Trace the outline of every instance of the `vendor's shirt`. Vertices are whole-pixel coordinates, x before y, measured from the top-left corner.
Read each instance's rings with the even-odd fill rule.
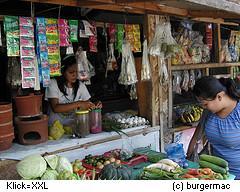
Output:
[[[49,87],[46,88],[45,95],[45,100],[47,100],[50,98],[56,98],[58,99],[60,104],[73,103],[71,102],[80,101],[80,100],[83,101],[89,100],[91,96],[90,95],[84,83],[80,82],[79,83],[79,87],[75,99],[74,97],[73,88],[70,88],[66,87],[66,91],[67,95],[65,95],[60,91],[58,87],[57,82],[55,79],[51,79],[51,81]],[[62,124],[68,124],[68,121],[73,120],[73,112],[67,113],[54,113],[51,109],[51,107],[49,107],[49,125],[51,125],[56,119],[60,120]]]
[[[240,103],[238,102],[236,106],[232,112],[226,117],[225,118],[221,118],[215,114],[211,113],[210,113],[205,125],[205,132],[207,137],[213,148],[213,155],[219,156],[229,162],[229,172],[236,175],[240,175]]]

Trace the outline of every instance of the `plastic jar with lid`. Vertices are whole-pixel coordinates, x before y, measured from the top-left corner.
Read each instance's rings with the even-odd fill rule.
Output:
[[[75,135],[79,137],[84,137],[88,135],[89,135],[90,131],[89,126],[89,111],[87,110],[83,110],[81,111],[76,111],[75,118],[76,116],[76,124],[75,131]]]
[[[92,109],[94,110],[90,111],[90,132],[93,133],[97,133],[102,132],[102,120],[101,109]]]

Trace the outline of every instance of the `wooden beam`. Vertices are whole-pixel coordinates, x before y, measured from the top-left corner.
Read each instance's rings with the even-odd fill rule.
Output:
[[[235,19],[239,19],[239,14],[237,14],[221,11],[209,11],[197,10],[199,11],[193,10],[189,10],[188,13],[189,11],[189,16],[192,17],[202,17],[202,16],[210,18],[222,18]]]
[[[191,18],[191,20],[202,22],[210,23],[214,23],[226,25],[239,26],[239,25],[238,23],[230,22],[225,22],[224,19],[218,18],[217,19],[206,17],[198,17],[194,18]]]
[[[193,64],[188,64],[176,65],[172,65],[171,68],[172,71],[185,70],[196,69],[213,68],[228,67],[232,66],[232,67],[236,66],[240,66],[240,63],[238,62],[236,63],[209,63]]]
[[[87,1],[70,0],[66,1],[67,0],[22,0],[20,1],[24,1],[36,3],[43,3],[50,4],[61,5],[68,6],[81,7],[81,6],[83,7],[94,6],[109,4],[110,4],[107,0],[101,1],[102,0],[96,1],[98,0],[94,1],[85,0]]]
[[[240,14],[240,5],[236,3],[224,0],[185,0],[186,2],[193,3],[199,5],[201,5],[214,8],[220,10],[228,12],[234,13],[238,15]],[[205,11],[206,13],[208,12],[206,11]]]

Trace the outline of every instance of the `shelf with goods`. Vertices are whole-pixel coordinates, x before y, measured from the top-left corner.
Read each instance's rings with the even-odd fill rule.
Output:
[[[173,77],[173,73],[179,72],[180,73],[186,71],[195,70],[201,70],[202,75],[211,75],[216,77],[217,78],[222,78],[220,77],[229,78],[235,78],[237,75],[240,64],[240,62],[220,62],[218,61],[222,61],[221,56],[222,47],[221,44],[221,28],[220,24],[216,24],[215,27],[215,31],[217,31],[217,34],[213,40],[213,46],[215,51],[214,51],[213,55],[215,62],[209,63],[205,63],[183,64],[172,64],[170,60],[169,63],[168,68],[170,77],[172,77]],[[181,131],[192,128],[192,127],[196,127],[197,123],[195,121],[191,126],[191,122],[189,125],[179,124],[175,124],[174,121],[173,108],[177,105],[190,105],[194,104],[195,101],[197,103],[193,97],[189,99],[183,94],[182,98],[183,99],[176,102],[175,95],[173,93],[173,87],[172,78],[171,78],[171,82],[169,84],[169,128],[172,128],[172,132],[176,132]]]

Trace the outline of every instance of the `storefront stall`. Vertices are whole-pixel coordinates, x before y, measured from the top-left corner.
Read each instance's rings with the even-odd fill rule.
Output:
[[[0,125],[9,132],[2,132],[0,144],[0,158],[4,160],[22,160],[26,156],[35,154],[46,155],[58,155],[67,158],[70,162],[85,159],[89,154],[95,156],[116,149],[120,149],[132,152],[136,149],[147,148],[161,155],[166,153],[165,145],[177,141],[184,141],[191,136],[200,118],[202,110],[193,98],[191,91],[196,79],[204,75],[212,75],[236,78],[239,74],[239,43],[240,36],[238,29],[240,4],[236,2],[221,0],[223,2],[185,0],[181,1],[131,1],[126,0],[60,1],[55,0],[49,1],[25,0],[19,2],[19,10],[6,12],[10,2],[1,2],[2,15],[1,32],[2,51],[5,55],[2,60],[4,64],[0,81],[8,80],[2,87],[4,91],[0,100],[8,103],[1,103],[0,114],[6,121],[0,121]],[[45,90],[50,84],[50,79],[61,75],[61,58],[65,58],[72,53],[76,55],[79,73],[79,78],[88,88],[93,104],[100,100],[104,107],[95,112],[96,124],[100,123],[101,129],[91,131],[91,116],[93,112],[78,111],[74,116],[71,121],[66,124],[56,121],[49,125],[47,112],[49,104],[45,99]],[[146,168],[138,179],[148,179],[149,172]],[[83,128],[79,129],[80,123],[88,132],[81,132]],[[183,146],[186,153],[188,141]],[[181,169],[179,175],[186,173]],[[28,8],[27,12],[23,11],[24,7]],[[225,179],[234,178],[228,175]],[[99,113],[101,118],[96,120]],[[8,119],[6,115],[11,112]],[[148,163],[145,161],[139,163]]]

